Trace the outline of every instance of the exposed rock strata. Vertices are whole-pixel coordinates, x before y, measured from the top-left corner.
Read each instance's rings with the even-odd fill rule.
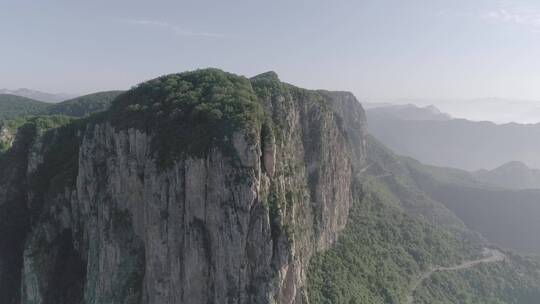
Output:
[[[261,135],[254,140],[242,130],[237,130],[229,141],[234,153],[225,153],[222,146],[213,145],[200,156],[185,154],[179,156],[165,168],[158,166],[152,132],[134,128],[120,129],[107,121],[90,122],[69,136],[76,154],[60,166],[54,166],[54,175],[45,172],[63,133],[53,131],[46,142],[39,136],[30,137],[29,145],[20,147],[18,162],[1,163],[6,170],[0,174],[0,211],[3,217],[10,212],[20,212],[21,217],[8,219],[0,225],[0,235],[8,235],[13,228],[18,233],[16,238],[2,238],[0,252],[0,284],[13,279],[12,287],[0,286],[0,303],[100,303],[306,303],[305,278],[306,266],[313,252],[330,247],[346,223],[352,198],[353,167],[362,165],[365,159],[363,109],[352,95],[308,91],[277,82],[277,75],[266,74],[251,81],[269,120],[255,127]],[[271,85],[279,87],[261,95],[260,91]]]

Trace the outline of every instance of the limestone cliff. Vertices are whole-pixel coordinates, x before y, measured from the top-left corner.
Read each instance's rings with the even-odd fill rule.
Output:
[[[0,124],[0,152],[3,152],[11,147],[15,138],[15,135],[13,131],[2,123],[1,121]]]
[[[19,132],[12,148],[0,157],[0,303],[100,303],[307,303],[305,275],[309,259],[315,252],[331,246],[346,223],[352,199],[353,172],[365,162],[364,119],[362,107],[351,94],[311,91],[281,83],[273,72],[248,79],[216,70],[204,70],[166,76],[142,85],[120,96],[109,111],[47,132]]]

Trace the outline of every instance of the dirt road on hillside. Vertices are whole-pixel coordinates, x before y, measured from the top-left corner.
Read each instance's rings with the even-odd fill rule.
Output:
[[[484,258],[476,260],[471,261],[467,261],[461,264],[455,266],[447,267],[435,267],[423,273],[419,278],[414,281],[412,285],[408,296],[407,297],[407,304],[414,304],[414,294],[417,289],[421,286],[423,282],[431,277],[435,272],[454,271],[466,269],[471,268],[483,263],[492,263],[504,261],[506,258],[505,254],[500,251],[495,249],[485,248],[483,252]]]

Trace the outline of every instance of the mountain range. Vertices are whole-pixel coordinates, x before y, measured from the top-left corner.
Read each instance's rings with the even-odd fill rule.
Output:
[[[441,115],[425,108],[416,107],[415,111],[423,113],[423,119],[418,119],[410,115],[404,116],[402,110],[393,106],[384,106],[380,108],[371,108],[367,110],[368,126],[370,132],[385,145],[399,154],[411,157],[426,163],[439,166],[459,168],[471,171],[496,168],[508,162],[519,161],[533,168],[540,168],[540,155],[534,151],[540,151],[540,142],[532,139],[540,137],[540,124],[519,124],[515,123],[497,124],[490,122],[480,122],[461,119],[441,119]]]
[[[105,110],[109,107],[112,100],[118,96],[123,91],[105,91],[86,95],[67,100],[57,103],[50,103],[10,94],[0,94],[0,119],[11,119],[17,117],[28,115],[54,115],[52,114],[82,117],[97,112]]]
[[[2,120],[11,140],[0,152],[0,303],[122,303],[143,304],[204,303],[281,303],[285,304],[320,303],[536,303],[540,295],[540,260],[521,253],[539,252],[538,227],[540,194],[535,191],[510,189],[488,183],[487,177],[461,170],[430,166],[392,152],[369,133],[365,109],[351,93],[303,89],[280,81],[277,73],[269,72],[248,78],[211,68],[162,76],[139,85],[126,92],[106,93],[104,98],[88,98],[30,115],[26,113]]]
[[[389,116],[395,119],[405,120],[422,121],[426,120],[429,121],[444,121],[451,120],[451,116],[449,114],[443,113],[436,107],[432,105],[430,105],[423,107],[419,107],[412,104],[399,105],[395,105],[389,104],[381,106],[380,104],[370,104],[370,106],[366,107],[367,110],[370,114],[370,116]]]
[[[540,170],[530,168],[523,163],[518,161],[512,161],[504,164],[492,170],[480,170],[472,173],[477,179],[486,183],[505,188],[512,189],[540,189]]]
[[[39,91],[25,88],[20,88],[15,90],[4,89],[0,89],[0,94],[4,94],[13,95],[24,97],[39,101],[46,102],[59,102],[67,100],[76,97],[76,95],[61,93],[56,94]]]
[[[383,106],[388,105],[401,105],[412,104],[420,107],[424,107],[434,105],[443,112],[449,114],[453,117],[457,117],[473,121],[490,121],[499,124],[515,123],[526,124],[535,124],[540,122],[540,102],[537,100],[532,100],[509,98],[492,98],[458,99],[438,99],[434,98],[428,99],[417,99],[411,98],[405,99],[401,98],[393,99],[370,99],[370,102],[366,108]]]

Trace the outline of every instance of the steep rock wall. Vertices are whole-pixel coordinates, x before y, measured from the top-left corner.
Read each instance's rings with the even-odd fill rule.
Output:
[[[305,278],[306,266],[313,252],[330,247],[346,223],[352,198],[353,162],[362,162],[363,147],[352,152],[350,139],[332,105],[337,100],[330,96],[280,83],[272,73],[250,80],[268,119],[256,126],[257,139],[239,129],[228,139],[233,153],[219,145],[212,145],[200,155],[181,154],[165,167],[160,166],[154,131],[135,128],[117,128],[106,119],[88,123],[67,135],[61,132],[47,142],[35,139],[22,165],[28,167],[25,177],[24,196],[15,202],[29,209],[21,244],[19,270],[0,268],[0,277],[20,277],[20,290],[11,294],[3,290],[0,296],[9,303],[306,303]],[[51,171],[47,164],[52,163],[61,136],[71,136],[68,146],[76,147],[74,154],[66,159],[66,164]]]

